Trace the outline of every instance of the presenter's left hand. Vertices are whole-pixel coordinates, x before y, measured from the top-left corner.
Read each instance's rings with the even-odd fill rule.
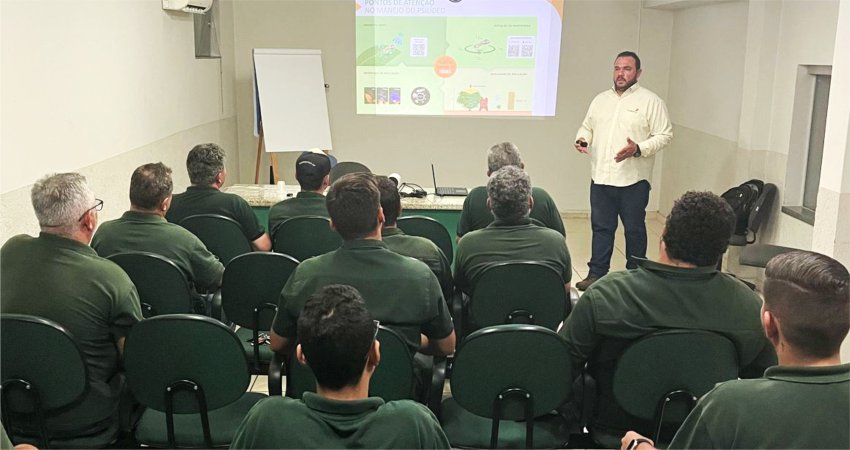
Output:
[[[627,159],[632,157],[637,150],[637,144],[629,138],[627,136],[627,145],[624,147],[616,154],[615,159],[616,162],[619,163]]]

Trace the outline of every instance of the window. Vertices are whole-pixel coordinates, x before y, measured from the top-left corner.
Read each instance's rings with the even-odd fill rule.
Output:
[[[792,130],[786,172],[786,192],[784,204],[782,208],[783,212],[813,225],[817,203],[817,197],[820,179],[831,77],[831,66],[801,66],[798,75],[792,123]]]

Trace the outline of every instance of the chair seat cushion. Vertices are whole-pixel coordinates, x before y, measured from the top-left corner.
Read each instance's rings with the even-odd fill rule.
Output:
[[[448,398],[442,404],[441,422],[444,431],[453,447],[472,448],[489,448],[491,434],[492,420],[470,413],[457,404],[454,399]],[[552,414],[536,418],[534,424],[533,448],[563,448],[568,443],[570,434],[569,425],[561,416]],[[526,423],[507,420],[502,420],[499,429],[499,435],[498,448],[525,448],[526,428]]]
[[[228,447],[236,430],[249,410],[260,400],[267,396],[263,394],[248,392],[235,402],[224,407],[209,412],[210,431],[213,445],[217,447]],[[168,447],[168,440],[166,418],[166,413],[148,408],[144,413],[136,428],[135,436],[139,443],[154,447]],[[174,414],[176,444],[182,447],[195,447],[200,448],[205,447],[200,414]]]
[[[254,338],[252,329],[240,327],[236,332],[237,335],[245,350],[249,362],[249,366],[253,368],[254,356],[253,344],[249,341]],[[260,363],[266,367],[271,360],[273,353],[269,344],[260,345]]]

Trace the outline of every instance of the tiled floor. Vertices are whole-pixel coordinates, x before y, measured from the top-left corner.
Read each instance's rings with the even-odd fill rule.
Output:
[[[592,233],[589,218],[570,216],[564,218],[564,222],[567,233],[567,245],[571,255],[573,270],[573,284],[585,278],[588,273],[587,263],[591,255],[591,239]],[[658,259],[658,244],[664,224],[664,218],[656,213],[648,213],[646,222],[648,243],[647,250],[647,258],[654,260]],[[620,224],[615,237],[615,248],[611,264],[611,271],[624,270],[626,262],[625,251],[625,242],[622,228]],[[258,392],[268,394],[267,375],[252,376],[249,391]],[[448,381],[444,390],[444,398],[451,394]],[[285,391],[285,377],[284,379],[284,393]]]

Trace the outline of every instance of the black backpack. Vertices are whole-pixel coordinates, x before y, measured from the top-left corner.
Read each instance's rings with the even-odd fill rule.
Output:
[[[741,235],[747,235],[748,222],[751,213],[764,189],[764,182],[756,179],[752,179],[728,190],[720,196],[728,202],[736,216],[736,224],[734,234]]]

